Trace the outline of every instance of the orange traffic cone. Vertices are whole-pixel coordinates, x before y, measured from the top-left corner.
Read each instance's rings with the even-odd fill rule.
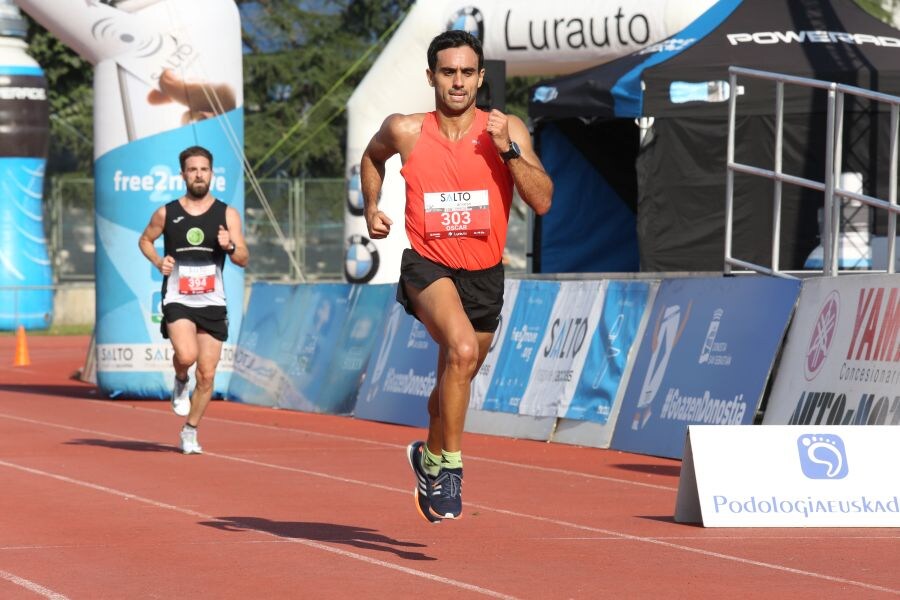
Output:
[[[14,366],[28,366],[31,364],[27,347],[27,344],[24,326],[20,325],[17,330],[16,335],[16,345],[14,362]]]

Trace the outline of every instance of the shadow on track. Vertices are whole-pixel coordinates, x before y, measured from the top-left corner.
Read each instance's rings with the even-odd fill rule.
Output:
[[[343,544],[358,548],[392,553],[400,558],[421,561],[431,561],[437,559],[418,552],[405,551],[399,548],[420,548],[426,546],[422,544],[399,541],[379,533],[375,530],[368,528],[327,523],[307,522],[284,522],[255,517],[220,517],[218,521],[204,522],[200,524],[226,531],[236,532],[249,530],[264,532],[286,538],[303,539],[325,543]]]
[[[111,440],[92,438],[82,438],[68,441],[64,444],[71,445],[83,445],[103,447],[120,450],[136,451],[141,452],[174,452],[181,453],[181,449],[175,446],[137,440]]]

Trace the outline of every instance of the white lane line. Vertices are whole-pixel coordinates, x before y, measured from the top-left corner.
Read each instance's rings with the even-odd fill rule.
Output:
[[[465,460],[470,461],[477,461],[526,470],[585,478],[595,480],[676,492],[678,487],[642,482],[551,467],[545,467],[523,463],[511,463],[507,461],[483,457],[466,453]],[[403,449],[407,446],[393,443],[336,434],[325,433],[295,428],[244,422],[212,416],[204,416],[204,421],[211,421],[238,426],[293,433],[351,442],[361,443],[393,449]],[[94,402],[101,402],[105,405],[110,405],[120,408],[164,415],[168,417],[168,413],[157,410],[119,403],[112,403],[108,401],[90,400]]]
[[[4,570],[0,570],[0,578],[22,587],[36,594],[52,600],[69,600],[66,596],[48,589],[34,582],[15,575]]]
[[[255,532],[275,538],[288,541],[380,567],[397,571],[409,575],[495,598],[515,600],[515,597],[482,587],[395,564],[307,539],[297,538],[286,538],[275,533],[247,527]],[[38,469],[0,460],[0,465],[34,475],[42,476],[66,483],[117,496],[124,499],[137,501],[159,508],[169,510],[207,521],[216,522],[220,520],[216,517],[186,508],[155,500],[105,486]],[[65,598],[60,595],[53,598]]]
[[[900,590],[790,567],[773,563],[769,563],[673,543],[661,538],[634,535],[621,532],[574,523],[557,519],[513,511],[477,503],[467,502],[467,506],[523,519],[527,519],[619,539],[646,543],[742,564],[854,586],[870,590],[900,595]],[[364,486],[408,495],[409,490],[365,481],[341,477],[321,472],[264,462],[252,459],[209,452],[205,452],[206,456],[277,470],[307,475],[344,483]],[[86,429],[0,414],[0,416],[46,426],[139,442],[147,442],[112,433]],[[809,539],[807,536],[795,539]]]

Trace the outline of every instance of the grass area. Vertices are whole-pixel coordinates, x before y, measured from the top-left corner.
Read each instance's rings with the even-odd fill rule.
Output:
[[[46,336],[69,335],[91,335],[94,328],[93,324],[86,324],[82,325],[52,325],[49,329],[39,330],[27,330],[27,336]],[[16,332],[15,330],[12,331],[4,331],[0,332],[0,336],[14,336]]]

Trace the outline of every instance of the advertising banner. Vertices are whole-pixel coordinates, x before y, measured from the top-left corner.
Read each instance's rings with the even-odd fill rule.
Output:
[[[900,527],[900,470],[885,467],[884,458],[900,454],[900,438],[893,427],[807,426],[691,426],[688,433],[675,510],[675,520],[679,522],[701,522],[708,527]]]
[[[438,347],[420,322],[406,313],[400,304],[393,302],[381,334],[381,344],[370,360],[354,411],[354,416],[365,419],[424,427],[428,424],[427,402],[436,382]]]
[[[627,361],[632,352],[638,329],[644,314],[651,284],[644,281],[609,280],[604,298],[602,314],[598,324],[592,333],[584,363],[574,391],[560,406],[559,416],[568,419],[592,421],[600,424],[615,423],[614,416],[619,411],[615,403],[619,395]]]
[[[521,280],[519,290],[505,331],[501,349],[496,361],[495,372],[482,405],[481,409],[518,414],[521,401],[531,376],[532,369],[548,326],[549,320],[560,286],[560,282],[529,280]]]
[[[531,376],[519,406],[519,414],[539,416],[557,416],[561,406],[573,392],[587,353],[587,348],[590,342],[589,333],[597,328],[607,281],[565,281],[560,285],[542,342],[533,366]]]
[[[900,330],[900,287],[894,274],[866,274],[804,280],[796,313],[791,326],[764,414],[764,424],[817,425],[899,425],[900,421],[900,354],[897,347]]]
[[[348,414],[353,412],[366,368],[388,315],[388,306],[393,301],[396,288],[394,284],[353,285],[349,297],[347,317],[334,346],[329,364],[315,395],[312,399],[319,412],[335,414]]]
[[[799,293],[800,281],[763,277],[715,278],[665,279],[660,285],[623,399],[611,445],[614,449],[674,458],[681,458],[687,426],[691,424],[751,424],[758,408],[776,355]]]
[[[281,389],[287,384],[287,377],[277,362],[282,353],[282,337],[294,315],[287,309],[296,290],[297,285],[275,284],[256,282],[252,287],[246,313],[244,317],[237,346],[235,350],[234,371],[228,390],[228,398],[239,402],[267,406],[275,406],[282,393]]]
[[[320,284],[300,284],[288,309],[291,316],[289,328],[284,332],[285,340],[290,340],[288,350],[281,355],[279,360],[289,381],[277,403],[277,407],[312,412],[322,412],[318,402],[318,396],[337,350],[337,343],[348,316],[350,284],[322,283]]]
[[[53,309],[53,277],[44,230],[43,213],[44,177],[49,139],[49,123],[46,79],[40,66],[28,55],[24,39],[28,24],[15,7],[7,5],[0,6],[0,24],[4,30],[0,39],[0,330],[14,330],[21,326],[27,329],[43,329],[51,324]]]
[[[483,408],[484,400],[491,383],[493,377],[497,370],[496,368],[497,360],[502,351],[504,340],[506,339],[505,330],[510,318],[517,299],[520,284],[520,280],[507,278],[504,282],[504,301],[500,316],[500,322],[493,339],[489,352],[472,382],[469,409],[479,410]]]
[[[138,250],[138,238],[157,207],[184,194],[184,184],[179,175],[178,154],[188,146],[201,145],[210,150],[214,157],[211,193],[243,215],[243,123],[241,26],[237,6],[230,0],[111,0],[106,3],[80,0],[19,0],[20,7],[94,66],[94,129],[96,233],[96,303],[97,381],[103,393],[119,392],[132,397],[166,398],[170,395],[173,373],[170,357],[171,345],[159,332],[161,278]],[[227,262],[223,275],[228,304],[229,333],[216,376],[213,393],[220,396],[228,389],[243,303],[243,271]]]

